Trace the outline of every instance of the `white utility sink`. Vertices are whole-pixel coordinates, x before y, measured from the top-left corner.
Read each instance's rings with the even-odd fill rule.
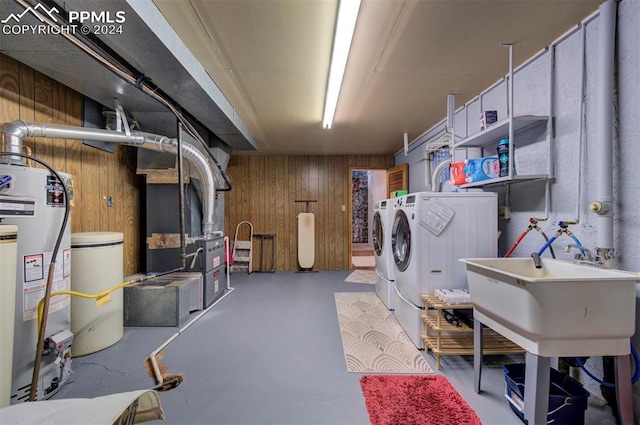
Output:
[[[471,299],[479,319],[514,341],[530,352],[543,356],[564,356],[585,355],[585,351],[593,355],[621,355],[629,353],[629,338],[634,334],[636,318],[635,313],[636,296],[635,285],[640,279],[638,274],[618,270],[604,269],[553,259],[541,259],[542,268],[536,269],[532,258],[475,258],[459,260],[466,263]]]

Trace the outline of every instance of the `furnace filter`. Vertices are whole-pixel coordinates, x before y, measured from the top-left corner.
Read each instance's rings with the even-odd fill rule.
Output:
[[[103,292],[123,282],[123,234],[116,232],[85,232],[71,234],[71,262],[72,290],[91,295]],[[90,354],[111,346],[120,340],[123,335],[123,289],[118,289],[110,294],[111,301],[98,308],[95,299],[87,299],[79,297],[72,297],[71,304],[71,329],[75,336],[72,351],[74,357]]]

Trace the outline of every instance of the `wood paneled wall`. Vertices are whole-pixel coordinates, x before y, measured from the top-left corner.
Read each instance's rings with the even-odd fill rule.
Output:
[[[124,276],[139,272],[140,247],[139,216],[140,209],[138,177],[135,173],[135,148],[117,146],[114,155],[88,146],[77,140],[31,138],[25,140],[33,155],[50,164],[54,169],[71,174],[73,178],[74,202],[71,219],[71,232],[106,231],[115,231],[124,233]],[[0,53],[0,123],[21,119],[20,120],[80,126],[82,115],[82,95],[23,64]],[[106,197],[112,197],[113,207],[107,207]]]
[[[247,220],[253,224],[255,233],[274,233],[276,237],[276,270],[297,270],[297,214],[305,209],[305,203],[295,203],[294,200],[311,199],[319,202],[309,204],[309,210],[315,214],[315,270],[349,269],[351,264],[349,256],[350,225],[350,197],[351,183],[350,168],[391,168],[394,164],[393,155],[305,156],[235,156],[231,157],[227,170],[233,185],[233,191],[225,193],[225,230],[232,240],[236,226],[240,221]],[[254,269],[258,269],[259,242],[254,238]],[[247,239],[245,233],[238,239]]]

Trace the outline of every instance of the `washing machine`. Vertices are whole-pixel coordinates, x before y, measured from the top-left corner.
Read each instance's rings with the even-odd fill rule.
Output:
[[[375,255],[375,271],[378,276],[378,280],[376,284],[376,292],[382,301],[389,310],[393,310],[395,270],[391,248],[391,230],[393,219],[393,199],[377,201],[374,206],[374,213],[372,225],[372,236]]]
[[[424,313],[422,294],[432,295],[436,289],[446,288],[455,289],[468,289],[465,264],[458,262],[460,258],[494,257],[497,252],[497,193],[479,192],[424,192],[409,194],[396,200],[392,229],[391,243],[395,269],[394,315],[416,347],[423,349],[424,324],[422,317]]]

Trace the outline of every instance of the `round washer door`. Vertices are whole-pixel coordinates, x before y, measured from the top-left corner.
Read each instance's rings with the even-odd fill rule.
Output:
[[[381,216],[379,212],[376,212],[373,218],[372,229],[372,236],[374,249],[377,256],[381,256],[383,248],[384,234],[384,230]]]
[[[407,269],[410,261],[411,247],[411,233],[408,218],[403,210],[398,210],[395,215],[395,216],[392,228],[392,250],[395,263],[399,271],[403,271]]]

